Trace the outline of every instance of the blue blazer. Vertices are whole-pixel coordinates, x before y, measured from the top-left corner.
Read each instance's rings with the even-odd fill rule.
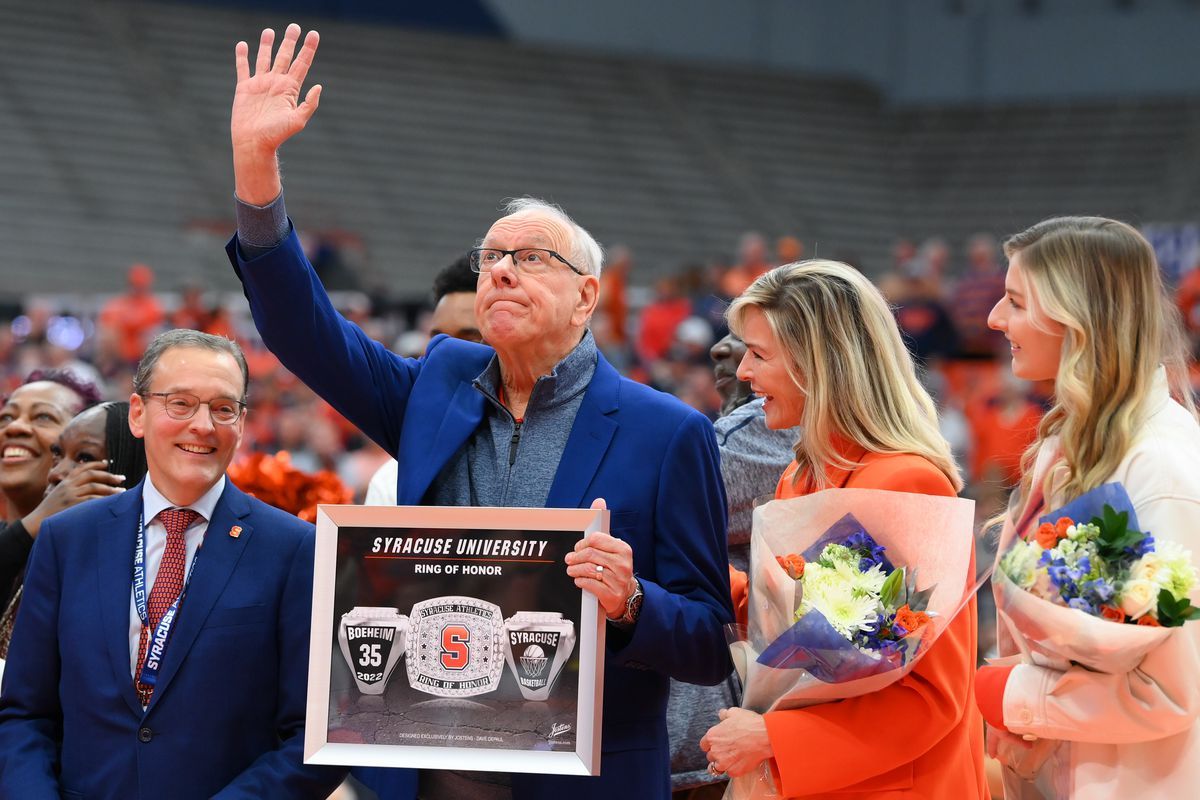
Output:
[[[34,544],[0,697],[0,798],[173,798],[325,798],[346,770],[302,765],[313,560],[313,526],[244,494],[227,481],[208,527],[192,579],[165,654],[157,688],[148,709],[142,709],[131,675],[129,633],[133,555],[142,502],[142,485],[120,495],[89,501],[46,519]],[[235,524],[243,528],[237,539],[227,534]]]
[[[729,591],[725,533],[726,507],[715,435],[709,420],[677,399],[623,378],[601,355],[579,410],[546,502],[547,507],[584,508],[604,497],[611,512],[611,533],[630,543],[645,596],[639,620],[630,635],[609,627],[605,672],[601,780],[513,775],[518,798],[549,796],[563,790],[584,797],[637,788],[639,797],[669,796],[669,775],[665,713],[669,678],[710,685],[724,680],[731,668],[722,627],[733,620]],[[227,251],[243,283],[260,335],[285,366],[399,461],[397,503],[421,504],[439,472],[472,435],[485,416],[485,398],[471,384],[495,355],[490,347],[437,336],[420,360],[397,357],[335,311],[293,232],[277,248],[250,261],[243,260],[234,239]]]

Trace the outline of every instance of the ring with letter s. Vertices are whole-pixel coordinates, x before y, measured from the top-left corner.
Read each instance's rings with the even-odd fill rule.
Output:
[[[476,598],[461,596],[444,596],[415,603],[410,614],[410,632],[407,642],[406,664],[410,686],[420,691],[443,697],[467,697],[495,691],[499,685],[505,660],[501,642],[501,632],[504,621],[499,606]]]

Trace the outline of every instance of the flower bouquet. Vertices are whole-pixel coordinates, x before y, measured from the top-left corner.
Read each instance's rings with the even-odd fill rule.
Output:
[[[826,683],[841,683],[902,667],[919,648],[931,615],[925,612],[931,590],[916,590],[916,571],[894,566],[886,556],[886,547],[877,543],[852,514],[846,514],[803,554],[776,555],[776,561],[796,584],[794,622],[757,657],[758,663],[781,669],[801,668]]]
[[[1027,662],[1062,670],[1079,663],[1094,671],[1114,674],[1131,670],[1176,627],[1200,617],[1200,612],[1188,600],[1199,579],[1190,554],[1175,542],[1157,539],[1149,532],[1140,532],[1135,511],[1124,487],[1115,483],[1096,488],[1019,532],[1006,530],[1005,550],[993,581],[999,616],[1006,626],[1021,632],[1013,636]]]
[[[1152,650],[1163,645],[1176,627],[1200,617],[1188,598],[1197,585],[1197,571],[1188,552],[1176,543],[1142,531],[1125,487],[1113,482],[1101,486],[1033,522],[1007,523],[1000,541],[1002,555],[992,580],[1003,650],[1019,654],[993,661],[997,664],[1031,664],[1063,672],[1076,664],[1098,673],[1121,674],[1135,670]],[[1070,791],[1066,784],[1068,754],[1056,740],[1040,740],[1032,748],[1016,749],[1003,742],[1006,792],[1021,797],[1059,796]]]
[[[907,675],[985,579],[995,558],[975,553],[986,542],[974,536],[972,500],[863,489],[833,489],[798,498],[771,502],[755,510],[751,541],[750,587],[747,626],[730,626],[731,654],[743,686],[742,707],[760,713],[801,707],[858,696],[880,690]],[[732,779],[725,798],[777,798],[768,765],[758,773]]]

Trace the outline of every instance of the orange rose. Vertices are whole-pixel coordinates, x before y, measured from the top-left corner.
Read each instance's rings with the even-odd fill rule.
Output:
[[[1074,521],[1066,517],[1064,517],[1059,519],[1055,525],[1056,534],[1058,539],[1062,539],[1067,538],[1068,532],[1067,534],[1068,529],[1074,525]]]
[[[1106,605],[1102,605],[1100,608],[1102,618],[1111,621],[1118,623],[1125,623],[1127,616],[1121,609]]]
[[[779,564],[793,580],[800,580],[803,576],[806,562],[802,556],[797,554],[787,554],[789,555],[776,557]]]
[[[1155,618],[1148,614],[1146,614],[1136,621],[1138,625],[1152,627],[1161,627],[1161,625]]]
[[[1051,549],[1057,544],[1058,538],[1057,531],[1054,525],[1050,523],[1043,523],[1038,529],[1035,535],[1036,540],[1043,549]]]
[[[898,609],[896,613],[894,622],[902,627],[911,634],[919,628],[928,623],[930,619],[929,615],[922,611],[914,611],[906,604]]]

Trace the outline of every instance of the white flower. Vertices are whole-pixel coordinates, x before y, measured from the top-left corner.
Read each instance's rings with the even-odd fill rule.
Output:
[[[817,560],[831,567],[840,563],[848,565],[857,565],[859,558],[854,552],[844,545],[832,543],[824,547]]]
[[[875,620],[878,603],[874,597],[856,595],[850,585],[843,583],[828,582],[820,585],[820,589],[805,598],[810,604],[813,610],[819,611],[839,634],[850,639],[855,632],[869,629],[871,623]]]
[[[1081,523],[1072,526],[1067,529],[1067,538],[1072,541],[1083,541],[1088,542],[1093,541],[1099,537],[1099,528],[1089,523]]]
[[[1001,560],[1001,567],[1005,574],[1022,589],[1029,590],[1033,587],[1037,578],[1039,560],[1043,551],[1041,547],[1034,542],[1018,540]]]
[[[1170,581],[1171,572],[1161,552],[1150,552],[1145,554],[1131,566],[1130,579],[1150,581],[1165,589]]]
[[[1051,579],[1048,571],[1044,568],[1040,568],[1034,571],[1034,580],[1031,586],[1026,590],[1036,596],[1055,603],[1059,605],[1065,605],[1065,602]]]
[[[856,591],[855,580],[862,577],[856,570],[840,563],[828,568],[819,563],[809,562],[805,570],[801,603],[796,615],[797,619],[814,610],[819,611],[839,634],[849,639],[859,630],[867,630],[876,617],[878,601],[876,596],[864,595]]]
[[[850,587],[857,596],[870,596],[878,600],[886,576],[881,565],[873,565],[871,569],[866,572],[859,571],[858,562],[851,563],[839,560],[832,563],[832,569],[828,570],[836,575],[835,580]]]
[[[1065,559],[1069,559],[1082,551],[1086,552],[1088,543],[1085,541],[1066,539],[1061,539],[1051,551],[1052,556],[1061,557]]]
[[[853,582],[854,589],[858,594],[878,599],[887,576],[884,572],[881,565],[875,564],[867,572],[856,572]]]
[[[1192,561],[1190,552],[1184,549],[1179,543],[1171,541],[1156,542],[1157,555],[1161,558],[1166,576],[1159,579],[1159,584],[1168,589],[1177,600],[1183,599],[1192,592],[1199,579],[1197,569]]]
[[[1132,579],[1126,581],[1119,590],[1118,595],[1120,609],[1131,619],[1135,619],[1144,615],[1156,607],[1158,595],[1160,588],[1158,584],[1152,581],[1143,579]]]
[[[803,591],[802,604],[808,602],[809,595],[822,592],[825,585],[839,582],[839,576],[835,568],[825,566],[819,562],[807,562],[802,580]]]

